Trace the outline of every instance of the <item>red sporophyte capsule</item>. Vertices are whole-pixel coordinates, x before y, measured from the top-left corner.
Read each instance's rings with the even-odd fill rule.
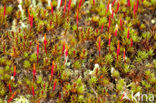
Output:
[[[62,4],[62,0],[61,1],[60,7]]]
[[[111,35],[109,35],[109,51],[110,51],[111,39]]]
[[[124,62],[125,60],[125,49],[124,47],[123,56]]]
[[[101,37],[99,37],[98,47],[99,51],[99,57],[101,53]]]
[[[128,40],[129,38],[129,28],[128,26],[127,38]]]
[[[8,84],[9,90],[10,94],[12,91],[10,83]]]
[[[133,39],[131,37],[131,48],[133,45]]]
[[[116,1],[117,0],[113,0],[112,4],[112,8],[113,7]]]
[[[137,0],[136,11],[137,12],[139,4],[139,0]]]
[[[31,29],[33,26],[33,16],[31,16]]]
[[[117,5],[116,14],[118,12],[120,4],[120,1],[118,1]]]
[[[98,29],[96,29],[96,33],[98,33]]]
[[[35,62],[33,65],[33,80],[35,80],[36,71]]]
[[[115,37],[117,37],[117,31],[119,30],[115,29]]]
[[[9,97],[8,103],[12,101],[12,100],[16,94],[18,92],[15,91],[10,98]]]
[[[15,78],[16,74],[16,65],[14,65],[14,70],[13,75]]]
[[[93,0],[93,5],[95,5],[95,0]]]
[[[122,29],[122,19],[120,15],[120,26]]]
[[[47,54],[46,45],[47,45],[46,34],[44,34],[44,45],[46,54]]]
[[[106,11],[106,15],[109,9],[109,6],[110,0],[109,0],[107,6]]]
[[[53,16],[53,4],[51,2],[51,13]]]
[[[114,9],[112,9],[112,17],[111,17],[113,20],[114,16]]]
[[[108,29],[108,32],[111,24],[111,16],[109,16],[109,20]]]
[[[65,0],[64,7],[64,15],[66,11],[66,0]]]
[[[135,0],[134,2],[133,13],[135,16],[136,9]]]
[[[39,43],[37,41],[37,64],[38,64],[39,52]]]
[[[79,15],[79,11],[78,9],[76,18],[77,28],[78,26],[78,19]]]
[[[66,46],[65,55],[67,58],[68,54],[68,46]]]
[[[120,52],[120,41],[118,39],[117,51],[117,59],[118,61],[118,57]]]
[[[80,9],[82,2],[82,0],[80,0],[79,5],[79,9]]]
[[[63,42],[62,50],[62,54],[64,54],[65,48],[65,42]]]
[[[35,96],[35,93],[33,85],[32,86],[32,95]]]
[[[53,92],[55,90],[56,86],[56,84],[57,80],[55,78],[53,86]]]
[[[71,1],[73,0],[69,0],[68,7],[68,13],[70,11],[71,5]]]
[[[52,81],[54,70],[54,61],[52,62],[51,73],[51,79]]]
[[[130,9],[130,0],[126,1],[128,2],[128,6]]]
[[[65,58],[64,65],[67,61],[68,57],[68,46],[66,45],[65,53],[64,56],[65,54]]]
[[[61,93],[59,91],[59,99],[61,99]]]
[[[73,52],[74,56],[76,53],[76,51],[74,49]]]

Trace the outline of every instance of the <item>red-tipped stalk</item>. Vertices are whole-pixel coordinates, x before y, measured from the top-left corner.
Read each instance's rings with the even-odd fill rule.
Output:
[[[28,11],[29,19],[31,29],[33,25],[33,16],[31,16],[29,10]]]
[[[135,0],[134,2],[133,13],[135,17],[136,9]]]
[[[64,54],[65,48],[65,42],[63,42],[62,50],[62,54]]]
[[[50,82],[52,80],[54,71],[54,61],[52,62],[51,73],[51,77]]]
[[[120,4],[120,1],[118,1],[116,10],[116,14],[118,12]]]
[[[109,51],[110,53],[110,49],[111,41],[111,35],[109,35]]]
[[[115,31],[115,37],[117,37],[117,28]]]
[[[16,74],[16,65],[14,65],[14,70],[13,75],[15,78]]]
[[[111,22],[111,16],[109,16],[109,20],[108,29],[108,33],[110,28]]]
[[[116,1],[117,0],[113,0],[112,4],[112,8],[113,7]]]
[[[93,0],[93,5],[95,5],[95,0]]]
[[[130,8],[130,0],[127,0],[128,7]]]
[[[55,90],[57,81],[55,78],[53,86],[53,92]]]
[[[109,9],[109,6],[110,0],[109,0],[107,6],[106,11],[106,15]]]
[[[125,49],[124,47],[123,56],[124,62],[125,60]]]
[[[62,4],[62,0],[61,1],[60,7]]]
[[[36,70],[35,63],[33,65],[33,80],[35,81]]]
[[[102,23],[101,30],[101,34],[103,31],[104,23],[103,25]]]
[[[131,47],[133,47],[133,39],[131,37]]]
[[[114,17],[114,9],[112,9],[112,20]]]
[[[120,26],[122,29],[122,19],[120,15]]]
[[[16,94],[18,92],[15,91],[10,98],[9,97],[8,103],[10,103]]]
[[[53,4],[51,2],[51,13],[53,16]]]
[[[39,53],[39,43],[37,43],[37,63],[38,65]]]
[[[3,14],[5,18],[6,12],[6,5],[4,5],[4,14]]]
[[[120,41],[118,39],[117,51],[117,59],[118,61],[118,57],[120,53]]]
[[[79,9],[77,12],[76,20],[77,26],[77,30],[78,28],[78,21],[79,13]]]
[[[30,23],[32,29],[33,26],[33,16],[31,16],[31,20]]]
[[[44,46],[46,54],[47,54],[47,53],[46,44],[47,46],[46,34],[44,34]]]
[[[82,0],[80,0],[79,5],[78,9],[79,8],[80,9],[82,2]]]
[[[117,37],[118,27],[119,26],[116,26],[115,31],[115,37]]]
[[[9,90],[9,92],[12,93],[12,91],[10,83],[8,84]]]
[[[68,7],[68,13],[69,13],[71,8],[71,4],[72,0],[69,0]]]
[[[128,26],[127,38],[128,40],[129,38],[129,28]]]
[[[65,55],[65,59],[64,64],[66,64],[68,59],[68,46],[66,44]]]
[[[64,16],[66,12],[66,0],[65,0],[64,7]]]
[[[32,86],[32,95],[35,96],[35,93],[33,85]]]
[[[99,53],[99,57],[101,54],[101,37],[99,37],[98,45]]]

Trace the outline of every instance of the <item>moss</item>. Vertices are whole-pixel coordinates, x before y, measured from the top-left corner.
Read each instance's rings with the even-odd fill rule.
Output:
[[[25,59],[24,64],[23,66],[28,69],[29,67],[30,69],[31,65],[29,61],[27,59],[26,61]]]

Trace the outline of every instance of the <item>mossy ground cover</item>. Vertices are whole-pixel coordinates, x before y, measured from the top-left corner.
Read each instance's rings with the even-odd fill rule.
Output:
[[[155,75],[156,63],[156,37],[155,33],[156,29],[156,0],[57,0],[1,0],[0,3],[0,81],[0,103],[10,102],[17,103],[96,103],[128,103],[137,102],[132,100],[131,93],[154,94],[155,97],[156,87],[156,79]],[[152,100],[149,94],[143,101],[146,102]],[[123,93],[126,93],[130,99],[123,99]]]

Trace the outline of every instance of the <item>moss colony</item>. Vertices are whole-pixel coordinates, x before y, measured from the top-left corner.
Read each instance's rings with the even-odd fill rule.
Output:
[[[154,101],[156,93],[156,53],[156,37],[155,33],[156,29],[156,9],[156,0],[57,0],[0,0],[0,82],[0,103],[4,103],[8,102],[15,103],[124,103],[147,102]],[[139,95],[140,99],[134,98],[131,94],[141,93]],[[147,94],[142,98],[141,94]]]

